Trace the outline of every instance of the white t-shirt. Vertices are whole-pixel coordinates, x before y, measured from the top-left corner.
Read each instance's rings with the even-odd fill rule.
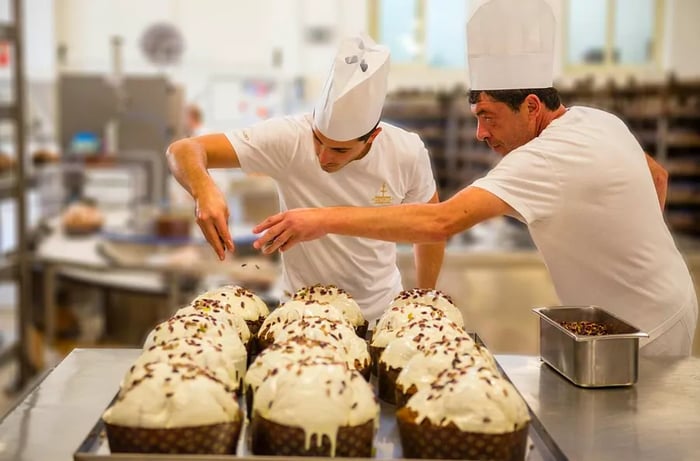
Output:
[[[312,118],[309,114],[271,119],[227,135],[245,172],[266,174],[276,180],[281,209],[340,206],[381,206],[430,201],[436,190],[429,155],[419,136],[385,123],[380,124],[382,131],[375,139],[369,152],[361,159],[353,161],[337,172],[327,173],[321,169],[313,147]],[[282,288],[289,294],[304,286],[319,283],[336,285],[350,293],[359,304],[366,319],[371,321],[379,317],[402,287],[400,274],[396,265],[396,244],[377,240],[336,235],[329,235],[317,240],[299,244],[282,254],[283,268]]]
[[[548,268],[560,301],[565,305],[598,305],[649,333],[651,341],[678,320],[689,309],[697,309],[697,302],[689,271],[664,221],[644,152],[630,131],[618,117],[603,111],[582,107],[573,107],[554,121],[535,139],[506,155],[487,176],[472,185],[489,191],[509,204],[526,224]]]

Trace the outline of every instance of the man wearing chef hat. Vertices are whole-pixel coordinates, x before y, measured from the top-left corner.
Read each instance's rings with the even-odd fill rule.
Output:
[[[478,3],[467,24],[471,109],[478,121],[477,137],[504,157],[489,173],[444,202],[432,205],[407,205],[384,208],[381,214],[367,208],[334,208],[322,210],[298,210],[270,217],[254,230],[268,232],[254,244],[259,247],[277,236],[291,236],[283,248],[292,248],[295,243],[330,234],[350,235],[400,242],[428,242],[441,240],[494,216],[509,215],[525,223],[550,272],[562,305],[598,305],[646,331],[651,337],[642,343],[642,353],[649,355],[689,355],[697,321],[697,299],[689,271],[664,221],[662,212],[666,183],[665,170],[648,157],[623,122],[614,115],[592,108],[562,106],[552,85],[555,20],[550,6],[543,0],[492,0]],[[278,245],[275,241],[267,251],[274,251]]]
[[[380,209],[392,204],[438,202],[428,151],[417,135],[379,121],[386,95],[390,56],[387,48],[376,44],[367,36],[355,36],[342,41],[320,98],[311,114],[270,119],[245,129],[181,140],[171,144],[167,154],[170,169],[175,177],[194,198],[198,223],[205,237],[221,259],[233,246],[228,227],[228,210],[225,198],[212,182],[206,168],[241,168],[244,172],[268,175],[277,181],[281,210],[335,206],[368,206]],[[381,241],[333,235],[297,246],[282,255],[283,270],[282,289],[289,294],[304,286],[318,283],[338,285],[352,295],[369,321],[376,319],[402,289],[401,277],[396,264],[396,244]],[[414,245],[417,286],[434,289],[444,254],[444,242],[427,242]]]

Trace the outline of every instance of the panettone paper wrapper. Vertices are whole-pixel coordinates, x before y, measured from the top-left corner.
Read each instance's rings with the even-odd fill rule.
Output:
[[[425,420],[419,424],[415,422],[415,413],[408,407],[403,407],[397,411],[397,420],[404,458],[431,459],[459,459],[509,461],[523,461],[527,450],[528,424],[512,432],[497,434],[465,432],[453,425],[443,426],[436,426]]]
[[[263,317],[258,319],[256,320],[245,320],[246,323],[249,328],[252,337],[255,337],[260,329],[264,321]]]
[[[158,429],[131,427],[116,425],[105,423],[106,432],[111,453],[150,453],[183,454],[235,454],[238,440],[242,425],[242,413],[236,422],[178,428]]]
[[[371,363],[368,365],[360,368],[356,368],[357,370],[363,377],[367,382],[370,382],[371,378],[372,371],[372,367]]]
[[[256,355],[265,350],[266,348],[274,343],[274,338],[272,334],[268,331],[264,336],[256,335],[255,354]]]
[[[383,347],[377,347],[370,344],[369,348],[369,352],[372,363],[371,366],[373,375],[378,375],[379,359],[385,348]]]
[[[251,335],[247,343],[244,344],[246,351],[246,370],[251,365],[254,359],[257,354],[257,341],[255,337]]]
[[[365,320],[363,324],[354,327],[356,333],[360,338],[365,339],[366,339],[367,332],[368,328],[368,321]]]
[[[257,334],[261,327],[264,320],[261,318],[257,320],[246,320],[246,323],[251,333],[251,337],[249,343],[247,347],[248,351],[248,359],[247,363],[249,367],[262,349],[259,338],[258,337]]]
[[[406,391],[401,384],[397,383],[395,385],[395,404],[397,408],[405,406],[410,398],[417,392],[417,388],[415,385],[411,385]]]
[[[377,381],[378,385],[378,397],[385,402],[392,404],[396,404],[396,381],[401,370],[396,368],[389,367],[384,363],[380,363],[378,369]]]
[[[254,391],[252,386],[246,386],[244,396],[246,404],[246,416],[250,421],[252,418],[252,412],[254,401]]]
[[[375,429],[373,419],[359,426],[343,426],[339,428],[335,446],[335,453],[331,453],[332,447],[330,439],[326,435],[322,436],[322,443],[318,446],[316,434],[311,435],[309,446],[305,446],[306,441],[305,432],[302,428],[283,425],[274,422],[261,416],[256,412],[251,423],[251,452],[256,455],[281,456],[303,456],[368,457],[372,456]]]

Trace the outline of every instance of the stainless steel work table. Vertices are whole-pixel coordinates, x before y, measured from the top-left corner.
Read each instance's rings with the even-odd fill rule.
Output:
[[[638,383],[634,386],[626,388],[585,389],[574,386],[552,369],[540,361],[538,357],[499,355],[498,361],[553,440],[568,458],[574,460],[675,460],[700,460],[700,358],[695,357],[674,359],[664,358],[640,358]]]
[[[640,380],[635,387],[624,389],[603,389],[589,390],[576,388],[540,362],[537,357],[503,355],[497,359],[551,436],[570,459],[614,460],[686,460],[697,459],[700,452],[700,358],[640,360]],[[0,460],[69,461],[115,394],[123,374],[140,352],[136,349],[76,349],[43,379],[0,423]]]

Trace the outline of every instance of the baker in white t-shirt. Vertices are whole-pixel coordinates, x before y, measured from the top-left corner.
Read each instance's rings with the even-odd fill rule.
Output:
[[[173,175],[195,199],[198,224],[207,240],[222,260],[226,250],[234,250],[228,227],[229,213],[224,196],[213,183],[207,169],[212,168],[241,168],[244,172],[268,175],[276,180],[281,209],[314,208],[343,205],[381,209],[395,204],[439,202],[427,149],[417,135],[379,121],[386,94],[390,52],[366,36],[343,39],[320,98],[312,114],[274,118],[244,129],[180,140],[172,144],[168,151],[168,162]],[[396,264],[396,244],[378,240],[332,235],[288,249],[283,244],[288,235],[281,235],[277,241],[282,253],[283,272],[282,289],[290,294],[304,286],[318,283],[338,285],[352,295],[360,306],[366,319],[371,321],[377,318],[402,289],[401,277]],[[417,286],[434,289],[444,254],[444,242],[428,242],[414,245]]]
[[[320,210],[297,210],[268,218],[254,230],[268,232],[254,244],[259,247],[278,235],[293,235],[293,240],[284,242],[287,248],[297,243],[329,234],[351,235],[394,241],[428,242],[441,240],[494,216],[509,215],[525,223],[547,266],[562,305],[598,305],[649,333],[649,339],[642,342],[643,355],[690,355],[698,314],[697,299],[690,273],[663,218],[667,176],[662,167],[644,153],[639,143],[621,120],[608,112],[584,107],[564,108],[552,83],[555,22],[551,8],[545,0],[492,0],[479,3],[467,24],[467,38],[471,84],[470,103],[478,122],[477,137],[504,157],[488,174],[443,203],[432,205],[410,205],[391,207],[379,213],[367,208],[335,208]]]

